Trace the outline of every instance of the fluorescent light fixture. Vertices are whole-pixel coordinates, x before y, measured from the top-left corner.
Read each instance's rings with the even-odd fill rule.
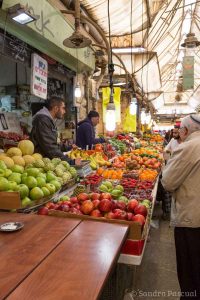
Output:
[[[109,131],[114,131],[116,127],[116,122],[115,107],[114,103],[108,103],[106,111],[106,130]]]
[[[129,54],[134,53],[141,53],[146,52],[146,49],[142,47],[129,47],[127,48],[113,48],[112,51],[114,53],[131,53]]]
[[[8,13],[11,19],[12,19],[16,22],[22,25],[25,25],[29,23],[37,20],[39,18],[37,17],[32,15],[25,7],[18,3],[18,4],[15,5],[9,8],[8,9]]]
[[[75,89],[75,93],[74,91],[75,98],[80,98],[81,96],[81,90],[80,85],[81,84],[77,83]]]
[[[137,107],[136,103],[131,101],[129,108],[129,111],[130,115],[136,115]]]
[[[141,113],[141,124],[145,124],[146,122],[146,114],[144,110],[142,110]]]

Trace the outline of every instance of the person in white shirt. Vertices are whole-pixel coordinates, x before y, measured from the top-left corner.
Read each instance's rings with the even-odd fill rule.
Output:
[[[172,153],[178,146],[181,142],[180,136],[179,133],[179,127],[175,125],[173,131],[173,137],[167,145],[164,150],[165,153],[169,153],[171,155]]]
[[[179,133],[179,126],[175,125],[173,129],[173,137],[164,149],[164,152],[163,154],[166,164],[173,152],[179,145],[182,142]],[[161,182],[160,184],[160,188],[162,196],[161,195],[162,202],[162,206],[163,214],[162,218],[166,220],[168,220],[170,217],[171,205],[171,201],[172,197],[171,193],[167,191],[163,188]]]

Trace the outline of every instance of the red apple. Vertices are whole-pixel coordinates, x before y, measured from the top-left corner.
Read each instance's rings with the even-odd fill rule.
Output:
[[[92,201],[95,209],[96,208],[99,206],[100,200],[96,199]]]
[[[100,202],[99,206],[99,210],[102,212],[107,212],[111,211],[112,207],[112,202],[110,200],[106,199],[102,199]]]
[[[115,200],[111,200],[112,206],[112,210],[113,210],[117,208],[118,208],[117,203],[119,201]]]
[[[60,210],[64,211],[65,212],[69,212],[70,208],[67,204],[64,204],[60,205]]]
[[[126,203],[122,201],[118,201],[116,202],[117,208],[118,208],[122,210],[125,210],[126,208]]]
[[[103,216],[99,210],[97,209],[93,210],[90,214],[90,216],[97,217],[103,217]]]
[[[104,215],[105,218],[110,219],[115,219],[115,214],[111,211],[105,214]]]
[[[76,203],[71,206],[79,210],[81,209],[81,205],[78,203]]]
[[[73,207],[71,208],[70,209],[70,213],[74,214],[78,214],[76,215],[80,214],[80,211]]]
[[[127,211],[132,212],[134,212],[135,207],[138,205],[138,201],[136,199],[132,199],[128,202],[127,207]]]
[[[93,202],[90,200],[87,200],[83,201],[83,202],[81,206],[81,210],[85,215],[86,213],[86,215],[91,213],[94,208]]]
[[[140,223],[140,224],[142,227],[145,223],[145,217],[143,215],[139,214],[136,214],[138,215],[134,215],[132,218],[132,221]]]
[[[80,193],[77,197],[78,201],[82,202],[88,200],[89,199],[89,195],[86,193]]]
[[[45,207],[49,209],[55,209],[55,203],[51,202],[50,202],[48,203],[47,203]]]
[[[71,203],[78,203],[78,201],[77,197],[71,197],[70,200]]]
[[[113,209],[114,216],[115,214],[115,219],[119,219],[124,220],[126,219],[126,212],[120,209],[115,209],[114,211]]]
[[[100,198],[100,194],[98,193],[91,193],[90,195],[90,199],[93,200],[98,200]]]
[[[100,196],[100,200],[105,199],[107,199],[111,200],[111,196],[110,193],[102,193]]]
[[[48,208],[46,207],[40,207],[38,210],[38,215],[48,215]]]
[[[133,217],[133,213],[129,212],[127,214],[127,220],[130,221],[131,221]]]
[[[72,207],[73,204],[69,201],[64,201],[61,203],[68,205],[70,207]]]
[[[148,212],[146,206],[139,204],[134,208],[134,214],[137,215],[135,214],[140,214],[144,216],[145,217],[146,217]]]

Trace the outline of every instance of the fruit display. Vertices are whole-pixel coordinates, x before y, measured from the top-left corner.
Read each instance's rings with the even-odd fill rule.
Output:
[[[74,149],[67,155],[71,158],[69,159],[74,159],[81,158],[82,160],[86,160],[90,161],[90,167],[94,170],[98,169],[100,165],[101,166],[109,166],[111,165],[111,161],[110,163],[107,158],[103,152],[96,151],[91,150],[87,151],[79,149]]]
[[[140,202],[135,199],[131,199],[127,202],[113,199],[110,193],[81,193],[76,197],[70,197],[65,198],[65,196],[59,199],[56,203],[52,202],[45,205],[45,209],[41,208],[37,213],[47,215],[49,210],[53,210],[62,211],[72,214],[81,215],[85,215],[97,218],[101,218],[123,220],[137,222],[142,226],[145,224],[145,221],[151,206],[151,202],[147,199],[144,199],[143,202]]]
[[[17,142],[21,140],[29,139],[28,138],[28,136],[26,135],[21,135],[17,133],[13,132],[10,132],[0,131],[0,138],[5,139],[11,140]]]
[[[125,143],[117,139],[113,138],[109,140],[110,144],[121,154],[125,153],[126,149],[127,148]]]
[[[22,206],[23,207],[31,206],[33,201],[39,200],[47,196],[55,194],[61,187],[61,186],[77,176],[76,169],[70,166],[66,161],[62,161],[58,157],[51,160],[48,158],[43,158],[40,154],[36,153],[34,155],[34,146],[32,142],[28,140],[23,140],[18,143],[18,147],[13,147],[7,150],[7,153],[0,153],[0,191],[9,192],[18,191],[20,195]]]
[[[87,175],[81,182],[81,184],[88,186],[89,185],[91,190],[97,189],[98,187],[98,186],[102,180],[102,176],[101,176],[97,174],[90,174],[92,175]]]

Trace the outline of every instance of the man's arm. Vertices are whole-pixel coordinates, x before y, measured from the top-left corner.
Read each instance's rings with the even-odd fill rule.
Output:
[[[180,147],[178,149],[174,150],[172,156],[163,170],[162,175],[162,181],[161,179],[164,188],[169,191],[175,191],[185,180],[191,171],[193,167],[193,164],[187,154],[188,151],[184,148]]]
[[[44,152],[46,156],[52,159],[53,158],[57,157],[61,158],[61,159],[69,162],[70,163],[74,164],[74,162],[64,155],[60,149],[56,139],[57,133],[55,128],[55,132],[52,132],[52,127],[51,127],[44,121],[40,120],[38,123],[37,130],[37,139],[40,143],[40,147],[41,147],[43,154]]]

